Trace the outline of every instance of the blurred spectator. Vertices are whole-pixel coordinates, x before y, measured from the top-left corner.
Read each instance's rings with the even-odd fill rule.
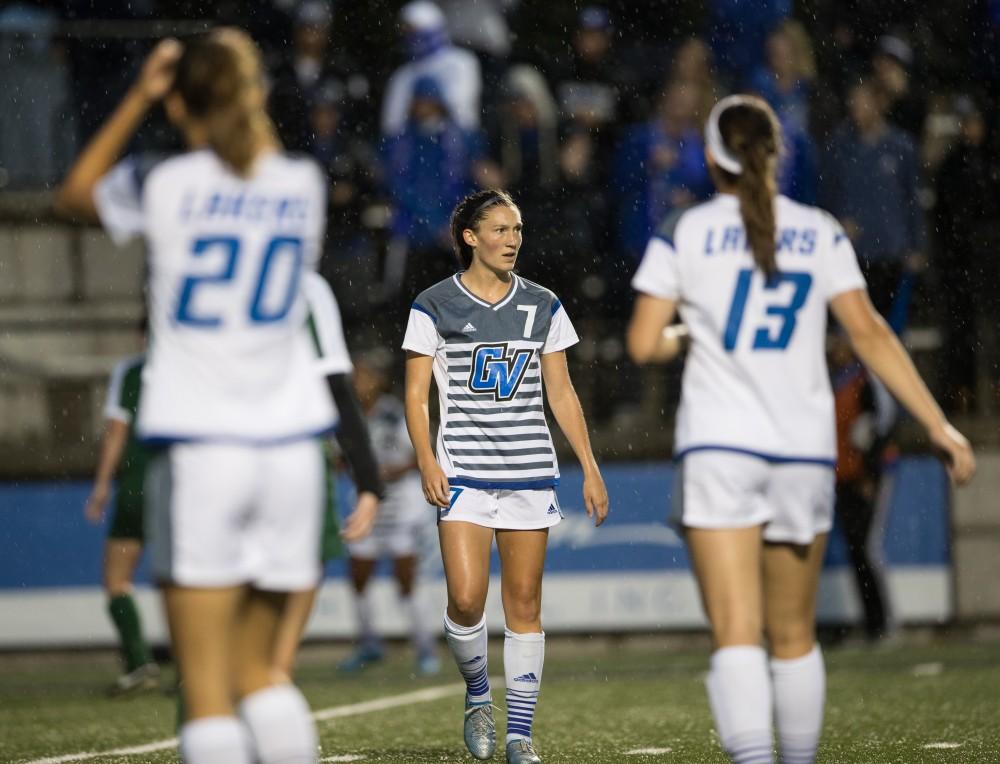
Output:
[[[490,136],[491,153],[499,162],[499,183],[509,190],[522,211],[524,219],[531,230],[530,249],[519,263],[519,273],[540,283],[565,282],[565,256],[561,248],[561,232],[552,221],[560,213],[558,206],[560,180],[559,135],[557,111],[554,99],[543,76],[534,67],[522,64],[511,67],[504,78],[495,127]]]
[[[499,90],[511,51],[512,36],[506,15],[518,4],[519,0],[443,0],[441,5],[447,19],[447,24],[451,37],[457,45],[469,48],[478,56],[481,66],[483,86],[483,112],[487,123],[495,113],[496,105],[494,99]]]
[[[411,60],[393,73],[387,85],[382,108],[381,129],[383,136],[396,136],[405,130],[416,83],[423,78],[433,78],[439,85],[444,103],[456,125],[465,130],[477,129],[480,123],[481,73],[478,59],[470,51],[452,45],[446,28],[444,15],[438,6],[428,0],[416,0],[404,6],[400,13],[403,37]]]
[[[703,127],[713,106],[722,95],[717,81],[712,50],[704,40],[698,37],[690,37],[683,41],[674,52],[669,77],[670,81],[684,86],[697,92],[697,112],[696,119],[699,129]]]
[[[784,139],[784,144],[777,175],[780,193],[803,204],[815,205],[818,200],[818,160],[816,146],[808,132],[793,121],[787,121],[780,118]]]
[[[335,82],[343,94],[340,119],[346,115],[349,121],[363,121],[363,116],[356,112],[368,94],[369,85],[360,68],[340,49],[333,49],[330,38],[333,20],[329,4],[320,0],[308,0],[299,6],[295,16],[291,53],[274,73],[274,82],[270,93],[269,108],[285,147],[295,151],[307,151],[311,143],[309,119],[309,105],[320,86],[331,87]],[[343,109],[350,102],[351,109]]]
[[[892,478],[883,479],[887,460],[894,461],[896,454],[888,442],[899,411],[886,389],[871,380],[866,369],[854,356],[848,339],[842,332],[834,332],[830,338],[829,362],[835,399],[837,450],[835,511],[838,525],[844,536],[854,571],[857,590],[863,607],[865,636],[871,643],[889,636],[893,628],[883,549],[883,543],[890,502]]]
[[[889,316],[895,298],[906,293],[901,287],[903,278],[924,252],[925,227],[918,197],[918,165],[916,149],[911,138],[901,130],[888,124],[882,112],[882,102],[873,82],[861,81],[849,91],[850,118],[835,131],[827,154],[822,191],[826,200],[823,205],[839,218],[855,247],[875,306],[884,315]],[[900,330],[905,321],[895,322]]]
[[[720,73],[727,84],[734,85],[743,80],[747,72],[755,72],[764,62],[765,42],[769,33],[791,14],[792,0],[757,0],[750,2],[743,0],[707,0],[710,17],[710,39]]]
[[[371,239],[362,223],[362,214],[371,199],[375,159],[370,146],[345,124],[346,95],[341,80],[334,79],[319,85],[315,90],[309,112],[309,151],[326,171],[329,183],[326,247],[321,267],[322,274],[335,286],[344,320],[348,324],[366,313],[377,297],[373,292],[377,280]]]
[[[613,188],[618,197],[617,210],[620,248],[627,262],[638,262],[654,229],[673,210],[685,208],[709,196],[712,187],[704,158],[704,146],[698,120],[700,91],[679,83],[669,83],[662,93],[655,116],[649,122],[632,127],[625,135],[616,157]]]
[[[810,125],[810,102],[816,76],[816,66],[811,42],[805,29],[800,22],[789,19],[784,21],[771,32],[766,41],[766,63],[752,73],[747,83],[748,89],[760,95],[772,106],[784,126],[794,129],[798,132],[808,132]]]
[[[75,119],[71,101],[69,76],[62,52],[53,40],[58,20],[53,11],[25,3],[13,3],[0,11],[0,113],[0,188],[24,188],[45,185],[61,177],[75,153]]]
[[[582,9],[572,43],[573,49],[571,59],[560,67],[558,59],[554,64],[552,74],[561,119],[575,131],[582,129],[588,130],[593,141],[594,158],[604,176],[609,172],[619,125],[636,118],[632,111],[635,95],[635,75],[617,57],[613,48],[614,30],[609,12],[603,7],[589,6]]]
[[[879,38],[872,59],[872,73],[885,101],[884,112],[888,121],[905,131],[918,142],[922,134],[927,114],[927,102],[921,90],[913,85],[911,76],[914,60],[912,48],[901,38],[891,35],[886,35]]]
[[[503,172],[503,184],[513,195],[520,205],[528,198],[541,191],[550,191],[559,183],[558,122],[555,102],[544,79],[536,68],[526,65],[516,65],[509,70],[504,80],[504,98],[497,123],[498,131],[491,141]]]
[[[459,270],[451,247],[449,224],[450,213],[457,202],[473,189],[477,165],[483,154],[481,138],[477,132],[464,129],[450,116],[443,88],[434,78],[423,76],[413,83],[408,119],[402,132],[384,141],[384,181],[393,206],[392,241],[386,265],[385,282],[387,297],[397,293],[400,303],[399,326],[416,293]]]
[[[977,105],[969,97],[960,97],[954,106],[961,123],[960,141],[942,162],[935,181],[936,201],[934,219],[938,242],[936,262],[943,300],[945,336],[944,349],[945,392],[941,400],[950,410],[964,412],[976,410],[977,358],[988,326],[996,327],[1000,321],[1000,300],[996,293],[996,286],[1000,281],[1000,265],[997,254],[1000,240],[1000,170],[989,154],[986,123]],[[998,370],[993,368],[993,379],[999,378]]]

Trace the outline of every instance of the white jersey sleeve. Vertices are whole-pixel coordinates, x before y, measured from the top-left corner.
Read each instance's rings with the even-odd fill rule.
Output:
[[[443,341],[436,330],[434,318],[422,307],[415,304],[410,311],[407,327],[402,345],[402,349],[433,357]]]
[[[830,244],[822,263],[823,267],[823,282],[825,286],[825,296],[828,301],[845,292],[866,288],[866,283],[859,266],[855,252],[848,236],[839,222],[831,216],[827,216],[831,225]]]
[[[343,331],[341,317],[335,295],[326,280],[316,272],[307,272],[303,278],[303,290],[308,307],[318,355],[317,368],[322,376],[351,373],[353,367],[349,355]]]
[[[658,236],[654,236],[648,244],[639,267],[632,280],[632,288],[638,292],[657,298],[669,300],[677,300],[680,294],[680,283],[678,261],[678,256],[671,243]]]
[[[104,418],[121,422],[127,424],[131,424],[132,420],[131,412],[122,405],[122,391],[124,378],[128,370],[134,362],[130,357],[117,363],[111,375],[106,400],[103,411]]]
[[[123,245],[136,236],[142,235],[145,231],[145,217],[142,204],[142,192],[136,159],[130,157],[121,161],[99,180],[94,190],[94,201],[102,226],[117,245]]]
[[[579,338],[564,308],[557,299],[552,306],[553,312],[547,336],[539,354],[544,354],[561,351],[579,342]]]

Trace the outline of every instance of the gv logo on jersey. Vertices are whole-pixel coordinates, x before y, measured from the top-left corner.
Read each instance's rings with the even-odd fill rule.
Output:
[[[492,392],[496,401],[509,401],[514,397],[525,375],[533,350],[529,349],[519,349],[509,352],[507,343],[481,344],[474,349],[468,387],[472,392],[479,393]]]

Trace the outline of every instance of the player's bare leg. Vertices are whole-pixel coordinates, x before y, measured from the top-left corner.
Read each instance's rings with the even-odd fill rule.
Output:
[[[288,594],[250,590],[237,613],[237,632],[233,646],[234,690],[240,699],[239,713],[251,736],[257,760],[262,763],[290,761],[313,762],[317,757],[318,739],[308,704],[296,687],[288,681],[276,681],[272,664],[279,637],[290,632],[288,621],[290,612],[299,626],[305,599],[300,596],[297,609],[289,610]],[[312,589],[298,594],[311,595]]]
[[[417,656],[417,671],[423,675],[434,675],[440,671],[440,661],[436,654],[434,638],[427,625],[423,610],[418,602],[414,599],[419,559],[416,554],[395,557],[393,561],[393,570],[395,579],[399,588],[399,594],[410,620],[411,637]]]
[[[142,541],[131,538],[110,538],[106,541],[103,566],[103,581],[108,600],[109,613],[119,635],[124,661],[125,671],[110,689],[113,695],[157,687],[159,683],[159,669],[153,661],[148,645],[143,637],[139,612],[133,597],[133,579],[143,551]]]
[[[774,706],[782,759],[790,764],[804,764],[814,759],[821,731],[825,696],[825,670],[822,655],[815,638],[815,617],[818,582],[827,540],[826,534],[821,534],[810,545],[766,544],[763,553],[765,604],[765,628],[771,652],[770,668],[774,697]]]
[[[359,632],[359,644],[357,650],[337,666],[339,670],[350,673],[357,672],[382,659],[383,649],[379,638],[375,631],[371,604],[368,591],[368,586],[376,567],[377,560],[364,558],[351,557],[349,561],[349,569],[354,595],[354,600]]]
[[[243,724],[236,718],[233,701],[234,662],[232,652],[239,609],[248,592],[245,587],[202,589],[168,586],[163,591],[173,650],[179,674],[185,718],[180,730],[181,758],[191,764],[216,760],[249,764],[253,759],[252,749]]]
[[[772,736],[771,685],[766,653],[761,646],[763,601],[762,570],[762,526],[746,528],[722,529],[686,528],[687,543],[705,610],[711,624],[715,650],[706,682],[710,703],[723,747],[734,762],[755,761],[772,761]]]
[[[487,635],[484,612],[489,580],[489,562],[494,530],[471,523],[458,521],[439,522],[439,535],[448,593],[448,604],[445,619],[446,639],[467,685],[464,726],[464,737],[467,748],[474,757],[481,760],[489,759],[495,750],[496,738],[487,660]]]
[[[506,623],[504,653],[504,667],[506,679],[507,724],[506,743],[507,761],[519,764],[534,764],[540,760],[532,744],[532,725],[542,677],[545,644],[541,624],[542,577],[549,529],[496,531],[497,543],[502,565],[502,597]]]
[[[287,595],[284,607],[284,614],[281,620],[276,637],[272,660],[272,675],[275,683],[292,681],[297,653],[307,624],[313,609],[319,587],[307,591],[293,592]]]

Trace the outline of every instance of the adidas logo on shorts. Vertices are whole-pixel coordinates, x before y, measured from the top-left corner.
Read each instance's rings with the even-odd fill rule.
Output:
[[[535,674],[532,672],[530,672],[514,678],[514,682],[538,683],[539,681]]]
[[[558,511],[554,504],[550,504],[549,509],[548,507],[547,514],[549,515],[556,514],[559,512]]]
[[[462,330],[463,333],[473,333],[477,331],[475,326],[470,323],[467,323]]]

